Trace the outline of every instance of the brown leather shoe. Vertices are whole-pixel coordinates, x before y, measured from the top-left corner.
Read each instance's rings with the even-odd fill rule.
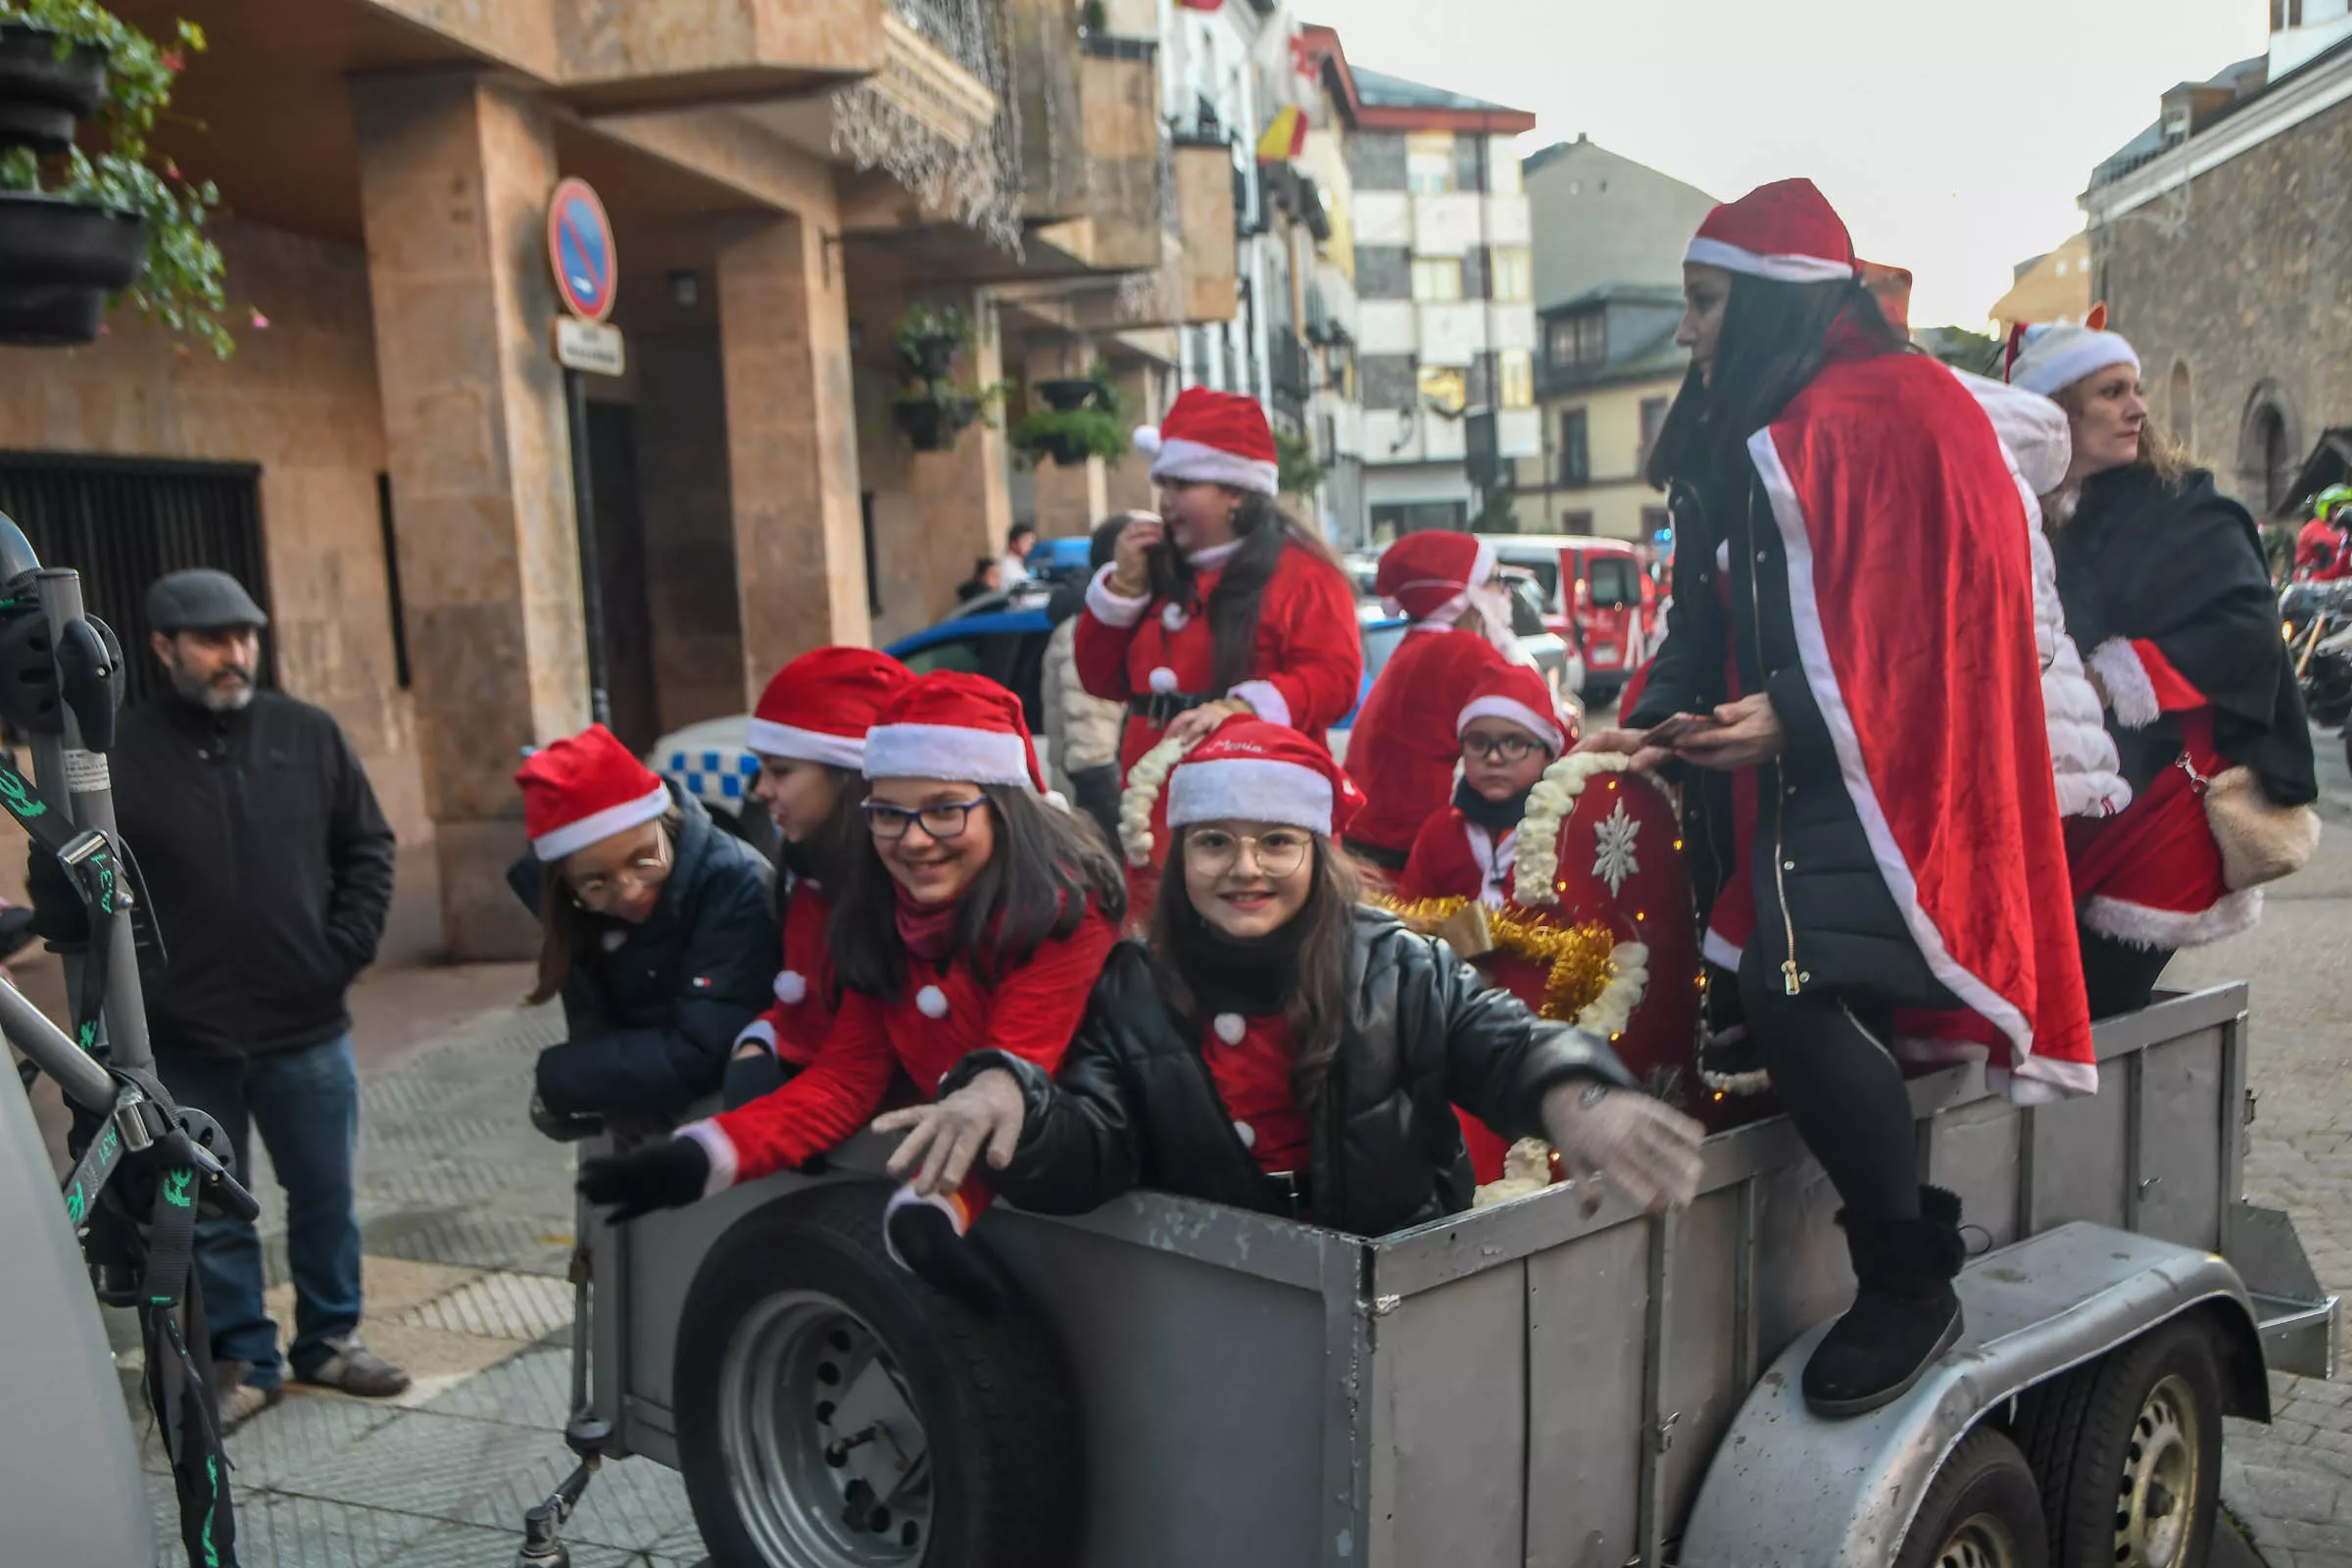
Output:
[[[367,1349],[356,1331],[329,1343],[335,1353],[318,1367],[296,1380],[306,1384],[331,1388],[355,1396],[375,1398],[395,1396],[411,1387],[410,1374]]]

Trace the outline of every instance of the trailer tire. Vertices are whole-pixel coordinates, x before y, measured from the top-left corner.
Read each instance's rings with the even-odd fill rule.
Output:
[[[2224,1398],[2214,1348],[2201,1316],[2192,1314],[2175,1319],[2034,1391],[2022,1408],[2017,1430],[2042,1487],[2054,1568],[2192,1568],[2203,1563],[2218,1520]]]
[[[1964,1438],[1933,1478],[1905,1537],[1895,1568],[2048,1568],[2049,1558],[2040,1497],[2033,1470],[2014,1443],[1998,1431],[1982,1425]]]
[[[889,1261],[880,1228],[885,1187],[835,1183],[769,1204],[735,1223],[712,1247],[691,1285],[678,1326],[674,1388],[679,1464],[698,1528],[716,1568],[853,1568],[900,1562],[942,1568],[1065,1564],[1072,1548],[1080,1494],[1074,1407],[1054,1344],[1026,1304],[1011,1297],[995,1319],[986,1321]]]

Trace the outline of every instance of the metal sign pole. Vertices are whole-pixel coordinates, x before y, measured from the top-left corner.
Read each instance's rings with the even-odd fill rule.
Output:
[[[596,722],[610,727],[609,663],[605,633],[602,588],[584,378],[580,371],[566,368],[564,372],[582,596],[582,607],[592,716]]]

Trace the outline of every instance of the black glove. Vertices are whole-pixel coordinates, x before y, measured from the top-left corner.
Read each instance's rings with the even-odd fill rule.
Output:
[[[721,1081],[723,1102],[726,1109],[735,1109],[780,1088],[799,1072],[798,1065],[783,1062],[772,1051],[763,1048],[759,1051],[729,1058]]]
[[[609,1219],[613,1224],[626,1223],[655,1209],[686,1206],[702,1197],[710,1175],[710,1158],[700,1144],[692,1138],[674,1137],[626,1153],[587,1160],[581,1169],[576,1189],[594,1204],[615,1206]]]
[[[62,950],[81,948],[88,941],[88,917],[78,885],[56,856],[36,845],[29,849],[26,871],[27,896],[34,914],[33,931]]]

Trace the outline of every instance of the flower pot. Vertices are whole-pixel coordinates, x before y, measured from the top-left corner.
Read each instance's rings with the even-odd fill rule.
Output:
[[[1035,384],[1035,389],[1051,408],[1059,412],[1072,412],[1085,406],[1096,390],[1095,382],[1089,378],[1066,377],[1041,380]]]
[[[22,345],[85,343],[94,340],[107,296],[135,282],[145,255],[146,225],[139,220],[101,206],[72,204],[54,196],[0,192],[0,342]]]
[[[894,421],[916,452],[938,452],[953,449],[961,431],[974,421],[978,415],[978,399],[970,397],[956,397],[942,403],[927,400],[893,404]]]
[[[102,48],[74,44],[62,59],[56,54],[56,33],[20,24],[0,25],[0,146],[27,146],[42,152],[62,152],[74,138],[76,122],[94,113],[103,94],[108,57]]]
[[[903,343],[903,352],[912,370],[926,380],[946,379],[951,373],[963,347],[963,340],[960,335],[953,333],[939,333],[915,337]]]
[[[1040,454],[1049,457],[1059,466],[1080,466],[1086,463],[1090,455],[1086,448],[1073,437],[1057,434],[1037,437],[1035,450]]]

